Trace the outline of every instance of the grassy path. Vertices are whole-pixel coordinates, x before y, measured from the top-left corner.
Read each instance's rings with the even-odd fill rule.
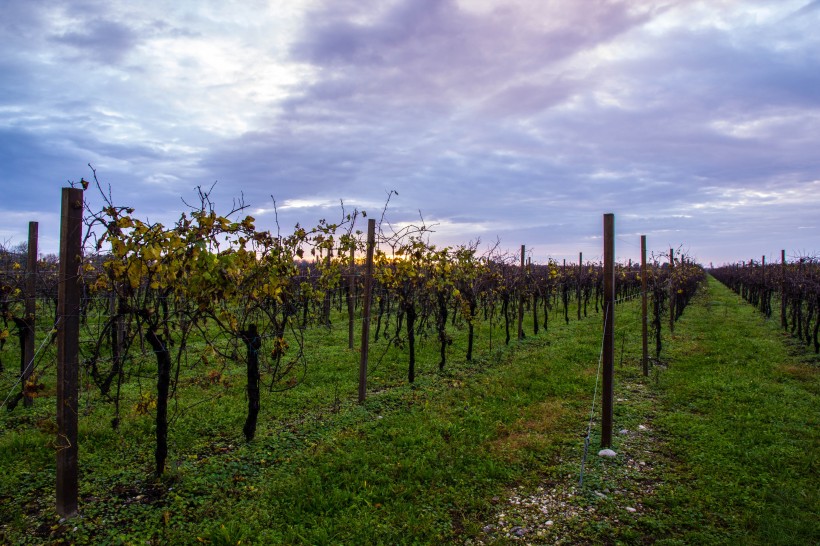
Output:
[[[711,279],[677,324],[674,336],[665,339],[664,362],[648,380],[638,374],[636,365],[616,370],[616,459],[597,458],[597,437],[593,439],[584,487],[578,487],[578,457],[567,457],[562,461],[565,480],[526,483],[506,492],[505,500],[476,539],[466,542],[489,543],[518,542],[560,544],[820,544],[820,492],[818,398],[820,383],[817,357],[798,347],[728,289]],[[628,322],[630,310],[622,311]]]
[[[667,527],[685,543],[710,542],[768,544],[820,544],[820,468],[817,461],[820,453],[820,377],[817,357],[807,356],[804,348],[793,347],[780,331],[732,292],[710,278],[708,291],[687,314],[676,333],[669,356],[672,366],[661,376],[662,414],[659,423],[671,439],[668,450],[680,460],[678,480],[664,489],[658,499],[671,522]]]

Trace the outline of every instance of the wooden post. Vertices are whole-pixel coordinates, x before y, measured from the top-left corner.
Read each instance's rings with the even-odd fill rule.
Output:
[[[642,367],[644,376],[648,376],[649,372],[648,341],[648,336],[647,285],[648,281],[647,276],[646,249],[646,236],[641,234],[641,290],[642,336]]]
[[[669,257],[669,311],[670,315],[669,320],[670,334],[674,333],[675,315],[675,287],[673,271],[674,273],[674,249],[670,248]]]
[[[525,287],[524,283],[525,275],[525,245],[521,245],[520,258],[520,264],[522,280],[519,297],[518,314],[518,339],[521,340],[525,337],[523,329],[524,303],[524,293]]]
[[[762,255],[761,264],[761,276],[760,307],[762,312],[768,317],[767,300],[767,292],[765,278],[766,278],[765,271],[766,262],[765,259],[765,255]]]
[[[348,309],[348,317],[349,321],[348,328],[348,343],[349,349],[354,349],[354,332],[355,310],[355,290],[356,286],[355,273],[355,246],[352,246],[350,250],[350,267],[349,272],[348,295],[347,301]]]
[[[614,332],[615,310],[615,282],[614,259],[614,214],[609,213],[604,215],[604,304],[604,337],[602,361],[602,419],[601,448],[609,448],[612,443],[613,421],[614,381]]]
[[[322,321],[325,326],[330,327],[331,325],[331,309],[332,303],[330,290],[326,290],[323,300],[322,309]],[[328,253],[325,259],[325,267],[329,270],[331,268],[333,252],[332,248],[328,248]]]
[[[583,270],[583,265],[582,252],[579,252],[579,267],[577,279],[577,286],[576,295],[578,302],[577,316],[578,320],[581,320],[582,293],[581,289]]]
[[[563,311],[564,317],[566,324],[569,324],[569,313],[568,309],[569,293],[568,279],[566,271],[566,260],[564,257],[563,261],[562,272],[561,295],[562,302],[563,306]]]
[[[372,291],[373,263],[373,258],[375,243],[375,219],[368,219],[368,227],[364,295],[362,311],[362,329],[361,352],[359,372],[359,382],[358,403],[363,403],[366,397],[367,377],[369,344],[370,314]]]
[[[538,306],[538,299],[539,291],[537,286],[535,286],[535,281],[533,284],[533,291],[531,300],[532,302],[533,331],[533,335],[538,335],[539,331]],[[527,260],[526,272],[528,279],[532,272],[532,257],[528,257]]]
[[[786,306],[785,290],[786,270],[786,261],[785,248],[781,252],[781,276],[780,289],[781,311],[781,325],[783,329],[787,329]]]
[[[36,294],[37,260],[38,250],[38,222],[29,222],[27,265],[25,283],[25,303],[24,320],[26,331],[24,339],[23,354],[21,361],[21,387],[23,391],[23,402],[25,407],[32,407],[34,398],[26,394],[26,385],[31,375],[35,352]]]
[[[60,255],[58,289],[57,358],[57,417],[56,460],[56,510],[60,516],[69,517],[76,515],[78,507],[78,390],[80,303],[81,289],[79,272],[82,265],[82,235],[83,191],[78,188],[62,188],[62,210],[60,240]]]

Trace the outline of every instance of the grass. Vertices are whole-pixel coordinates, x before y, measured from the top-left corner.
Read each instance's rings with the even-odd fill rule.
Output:
[[[816,518],[820,511],[818,452],[820,445],[817,358],[807,358],[805,353],[792,350],[779,331],[777,322],[763,320],[760,314],[711,278],[708,291],[688,313],[673,341],[668,359],[674,363],[661,379],[662,415],[659,422],[673,442],[669,447],[681,460],[681,474],[658,496],[672,519],[680,518],[685,524],[679,526],[680,542],[731,542],[760,544],[807,544],[820,542],[820,526]],[[698,514],[697,518],[686,518],[686,514]]]
[[[577,485],[578,460],[569,456],[558,464],[566,479],[519,484],[505,491],[504,501],[475,542],[486,543],[526,542],[569,544],[820,544],[818,454],[818,358],[784,338],[776,322],[769,321],[711,278],[677,324],[674,335],[664,338],[663,366],[657,366],[649,379],[637,373],[637,358],[627,351],[626,366],[616,369],[616,433],[613,447],[618,454],[615,459],[596,458],[598,436],[594,434],[583,487]],[[629,331],[630,308],[621,308],[618,315]]]
[[[531,380],[545,368],[527,355],[539,353],[552,334],[504,348],[496,324],[492,345],[487,323],[478,331],[478,357],[471,363],[464,362],[464,332],[457,330],[447,369],[439,374],[435,337],[420,339],[419,376],[414,386],[405,384],[406,354],[395,346],[386,350],[386,340],[376,343],[371,356],[370,397],[364,406],[355,405],[358,353],[346,350],[346,327],[342,320],[336,328],[310,330],[307,345],[308,374],[298,388],[264,398],[257,439],[248,445],[240,436],[245,413],[242,368],[227,369],[218,385],[203,380],[205,369],[185,377],[170,435],[170,468],[162,482],[151,479],[152,417],[134,412],[141,393],[151,392],[150,379],[129,385],[123,405],[125,414],[119,433],[110,430],[111,408],[99,401],[91,388],[80,393],[81,518],[62,523],[53,514],[53,409],[47,398],[39,399],[33,409],[2,415],[6,432],[0,438],[0,463],[11,477],[0,485],[0,541],[64,541],[107,543],[224,541],[236,542],[240,537],[262,543],[363,541],[375,535],[388,542],[407,540],[434,541],[462,533],[461,522],[483,505],[483,495],[512,481],[524,471],[524,455],[533,456],[535,438],[524,438],[527,423],[548,420],[545,411],[557,410],[564,402],[542,407],[547,388],[557,397],[589,390],[590,378],[577,372],[586,361],[538,383]],[[564,326],[560,330],[596,329],[593,320]],[[502,449],[512,440],[528,448],[510,454]],[[509,365],[522,358],[531,365],[518,369]],[[556,332],[555,337],[572,340],[572,334]],[[555,366],[564,367],[568,359],[555,358]],[[34,456],[19,458],[21,446]],[[518,422],[522,408],[530,421]],[[483,447],[497,439],[488,454]]]
[[[412,386],[405,384],[406,357],[399,348],[390,348],[380,365],[374,364],[385,343],[375,347],[367,403],[355,404],[358,353],[346,349],[346,324],[310,331],[307,345],[308,373],[297,389],[263,397],[257,438],[247,444],[240,435],[245,408],[241,368],[226,370],[224,384],[210,385],[192,372],[190,384],[180,391],[179,409],[171,430],[170,466],[163,480],[152,479],[152,417],[133,413],[140,389],[130,386],[128,412],[118,433],[110,429],[111,410],[88,391],[81,400],[81,517],[61,522],[53,513],[52,408],[47,398],[3,416],[0,437],[0,543],[213,544],[503,543],[510,542],[717,544],[818,544],[817,362],[787,342],[777,328],[712,280],[665,340],[664,363],[647,379],[638,373],[639,321],[635,302],[618,307],[615,426],[631,432],[615,435],[615,460],[596,458],[599,435],[594,427],[583,488],[577,484],[600,347],[600,316],[567,325],[552,320],[549,331],[505,347],[497,326],[490,349],[487,324],[479,332],[480,353],[473,363],[464,362],[464,332],[456,332],[448,367],[439,374],[435,336],[421,340],[418,381]]]

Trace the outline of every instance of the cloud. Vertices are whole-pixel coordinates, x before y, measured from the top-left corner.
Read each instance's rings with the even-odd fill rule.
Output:
[[[137,37],[134,31],[124,25],[111,21],[97,19],[89,21],[81,30],[65,32],[50,39],[56,44],[69,46],[77,50],[81,57],[86,57],[105,64],[115,64],[121,62],[126,56],[137,44]]]
[[[229,163],[240,170],[231,179],[252,177],[264,173],[287,188],[292,180],[320,194],[333,185],[359,190],[366,179],[379,183],[379,189],[396,187],[411,198],[428,191],[418,187],[433,183],[443,199],[431,199],[424,205],[438,213],[439,203],[450,203],[447,196],[457,196],[464,186],[487,186],[484,192],[470,191],[473,207],[491,208],[481,202],[498,203],[496,185],[503,180],[508,191],[533,196],[547,192],[554,201],[569,172],[557,161],[544,158],[552,152],[538,127],[522,127],[524,117],[562,104],[586,83],[562,77],[556,63],[633,28],[646,19],[647,12],[634,13],[626,4],[594,2],[562,14],[562,20],[545,25],[527,23],[534,19],[520,8],[497,10],[481,16],[461,10],[453,1],[393,2],[386,9],[371,11],[372,5],[323,3],[307,17],[303,33],[291,50],[295,61],[312,63],[324,76],[285,103],[282,114],[270,119],[271,129],[245,134],[234,143],[221,144],[204,162],[209,170]],[[592,6],[593,19],[587,21],[584,9]],[[524,7],[538,10],[535,2]]]
[[[588,0],[565,5],[560,11],[536,1],[499,9],[479,15],[463,10],[452,0],[407,0],[390,3],[387,9],[373,9],[379,2],[360,2],[355,10],[335,2],[323,2],[309,15],[302,35],[291,49],[295,60],[319,66],[338,80],[355,82],[358,96],[375,96],[384,100],[465,102],[496,94],[500,88],[530,83],[546,68],[577,53],[604,43],[644,22],[652,11],[652,3],[644,3],[650,8],[636,9],[625,3]],[[361,18],[361,12],[374,11],[376,16]]]
[[[813,15],[820,11],[820,0],[814,0],[809,2],[804,6],[798,10],[793,13],[790,17],[801,17],[807,15]]]
[[[333,214],[339,203],[380,212],[389,189],[399,190],[388,211],[391,223],[416,222],[420,214],[441,226],[433,237],[448,244],[499,237],[512,249],[522,243],[548,253],[597,255],[601,213],[613,211],[624,234],[646,233],[673,247],[689,240],[693,248],[738,253],[794,226],[794,243],[809,246],[814,213],[802,200],[820,170],[815,150],[820,130],[820,41],[817,3],[800,0],[698,1],[552,0],[316,0],[281,3],[121,3],[47,0],[11,3],[0,22],[0,40],[23,46],[6,48],[0,56],[0,152],[5,168],[0,184],[29,179],[29,193],[13,190],[14,204],[32,211],[54,184],[88,175],[91,161],[119,199],[156,218],[172,217],[196,186],[218,182],[213,195],[222,205],[241,195],[259,216],[259,226],[273,227],[272,194],[283,228]]]

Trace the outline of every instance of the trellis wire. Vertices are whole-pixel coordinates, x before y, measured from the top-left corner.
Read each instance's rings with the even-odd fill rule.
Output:
[[[58,318],[49,332],[49,334],[43,341],[35,353],[23,372],[12,386],[8,394],[0,406],[1,409],[5,405],[11,397],[13,392],[23,379],[32,369],[37,357],[47,344],[50,344],[53,339],[52,333],[57,327],[60,321],[60,318]]]
[[[588,453],[592,424],[594,419],[595,403],[597,398],[598,386],[600,380],[603,357],[604,339],[602,334],[601,346],[599,354],[598,364],[595,385],[590,414],[587,433],[584,439],[584,449],[581,464],[580,473],[579,486],[583,486],[583,481],[586,461]],[[607,318],[608,313],[605,313],[604,320],[604,329],[605,331]]]

